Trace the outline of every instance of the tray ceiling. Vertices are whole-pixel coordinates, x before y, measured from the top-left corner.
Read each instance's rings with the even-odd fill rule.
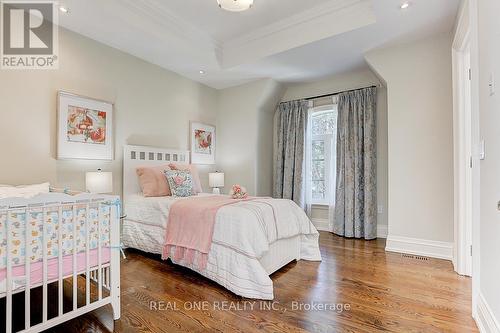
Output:
[[[272,78],[285,82],[308,81],[354,68],[364,66],[363,54],[370,49],[393,43],[421,38],[431,34],[451,31],[460,0],[433,1],[429,0],[417,2],[407,10],[401,11],[397,0],[255,0],[254,7],[245,12],[235,13],[220,10],[215,0],[67,0],[62,3],[70,9],[70,14],[60,14],[60,24],[66,28],[215,88],[225,88],[261,78]]]

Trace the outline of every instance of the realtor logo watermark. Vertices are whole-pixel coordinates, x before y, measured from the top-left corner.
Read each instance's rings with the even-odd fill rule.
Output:
[[[55,2],[51,1],[0,1],[1,11],[1,56],[0,67],[4,69],[58,69],[58,10]]]

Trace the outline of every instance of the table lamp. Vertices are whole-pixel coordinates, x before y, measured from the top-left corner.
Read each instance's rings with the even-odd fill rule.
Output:
[[[104,172],[100,169],[98,169],[97,172],[86,172],[86,188],[87,192],[98,194],[112,193],[113,191],[112,172]]]
[[[209,186],[213,188],[213,194],[220,194],[220,188],[224,187],[224,173],[218,172],[214,172],[216,173],[209,173]]]

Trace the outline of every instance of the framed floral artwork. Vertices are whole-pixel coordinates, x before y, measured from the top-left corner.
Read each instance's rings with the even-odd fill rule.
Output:
[[[114,156],[113,131],[113,107],[112,103],[93,99],[64,92],[58,92],[58,134],[57,159],[82,159],[105,160],[113,160]]]
[[[191,122],[190,138],[191,140],[191,163],[196,164],[215,164],[215,152],[216,136],[215,127],[213,126],[196,122]]]

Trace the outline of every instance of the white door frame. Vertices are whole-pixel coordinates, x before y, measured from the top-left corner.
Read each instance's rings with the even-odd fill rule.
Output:
[[[458,274],[473,276],[472,291],[473,314],[475,318],[477,299],[479,292],[479,223],[480,213],[479,208],[480,200],[479,196],[480,191],[479,144],[479,127],[478,78],[479,68],[478,63],[477,18],[477,0],[463,0],[459,14],[452,48],[453,70],[454,124],[454,206],[455,225],[453,264]],[[471,71],[471,81],[465,64],[469,64]]]
[[[472,171],[473,167],[471,137],[472,128],[471,117],[471,105],[470,98],[471,94],[469,77],[470,63],[470,31],[464,22],[469,21],[462,19],[459,24],[456,36],[453,43],[453,79],[454,101],[454,196],[454,237],[453,262],[455,271],[462,275],[472,276],[472,255],[471,251],[472,243],[472,198],[471,194],[472,184]]]

